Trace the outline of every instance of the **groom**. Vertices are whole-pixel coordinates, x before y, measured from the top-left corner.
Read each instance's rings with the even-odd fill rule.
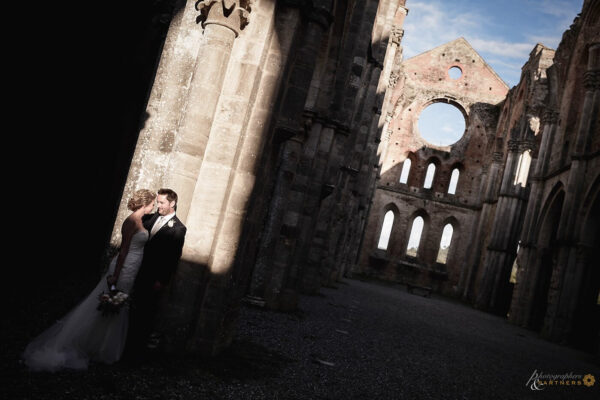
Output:
[[[164,293],[178,264],[181,255],[187,228],[175,215],[178,197],[172,189],[160,189],[157,193],[157,212],[143,217],[143,224],[150,234],[145,246],[143,260],[135,282],[133,293],[133,308],[131,314],[130,344],[140,350],[143,345],[153,349],[158,343],[158,337],[156,333],[151,333],[155,320],[160,298]]]

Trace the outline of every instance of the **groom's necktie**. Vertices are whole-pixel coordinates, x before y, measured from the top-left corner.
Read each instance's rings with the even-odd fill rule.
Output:
[[[159,216],[156,222],[152,228],[151,231],[151,236],[152,236],[161,228],[163,219],[164,218],[163,216]]]

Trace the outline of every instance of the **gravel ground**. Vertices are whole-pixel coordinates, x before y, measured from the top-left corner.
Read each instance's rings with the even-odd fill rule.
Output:
[[[20,315],[21,329],[3,329],[3,342],[13,344],[3,348],[1,399],[347,399],[600,399],[600,367],[597,359],[588,354],[539,339],[535,333],[508,324],[504,319],[475,310],[461,303],[434,295],[429,298],[407,293],[403,286],[344,279],[336,288],[323,288],[319,296],[302,296],[299,309],[296,313],[277,313],[248,305],[243,307],[234,343],[227,351],[212,360],[156,358],[139,361],[124,360],[112,366],[93,365],[86,372],[31,373],[16,361],[27,342],[68,307],[54,307],[52,312],[30,317],[48,304],[33,303]],[[554,386],[535,392],[525,385],[535,371],[551,374],[595,375],[594,386]],[[73,298],[86,293],[84,287],[72,294]]]

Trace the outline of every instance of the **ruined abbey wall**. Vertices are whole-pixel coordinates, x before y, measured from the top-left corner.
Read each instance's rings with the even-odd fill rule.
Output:
[[[583,329],[583,316],[598,312],[590,298],[597,296],[599,280],[590,255],[598,239],[598,114],[598,1],[586,0],[582,11],[556,51],[537,44],[524,67],[520,83],[511,91],[462,37],[405,61],[402,57],[403,22],[409,12],[403,0],[206,0],[197,2],[164,0],[155,23],[149,31],[154,35],[146,60],[157,54],[141,115],[134,148],[131,160],[121,156],[119,165],[129,165],[110,243],[119,246],[119,226],[127,214],[124,204],[135,189],[169,187],[179,193],[178,215],[188,227],[184,255],[162,306],[158,325],[165,333],[167,351],[214,354],[230,343],[242,301],[284,311],[296,309],[300,293],[316,294],[323,285],[334,285],[344,276],[365,276],[418,285],[472,302],[477,308],[508,316],[512,322],[539,330],[553,340],[583,337],[587,344],[597,340],[598,328]],[[460,141],[446,147],[424,141],[418,130],[418,116],[424,108],[437,101],[456,106],[465,117],[466,129]],[[424,218],[424,227],[416,254],[408,254],[407,241],[415,218]],[[388,211],[395,217],[387,249],[377,248],[383,222]],[[444,263],[437,259],[444,226],[453,226],[452,240]],[[423,187],[429,163],[437,168],[430,188]],[[448,192],[454,169],[460,173],[455,193]],[[406,159],[412,161],[406,182],[399,182]],[[462,75],[456,80],[447,73],[451,67],[459,67]]]

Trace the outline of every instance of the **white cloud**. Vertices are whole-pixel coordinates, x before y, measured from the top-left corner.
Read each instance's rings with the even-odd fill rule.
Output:
[[[498,55],[509,58],[523,58],[527,59],[534,46],[530,43],[515,43],[502,40],[489,40],[476,38],[471,40],[467,39],[469,42],[480,54],[483,53]]]

